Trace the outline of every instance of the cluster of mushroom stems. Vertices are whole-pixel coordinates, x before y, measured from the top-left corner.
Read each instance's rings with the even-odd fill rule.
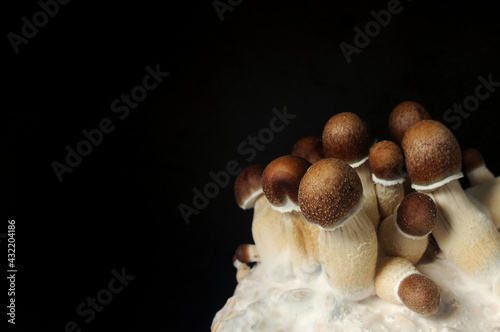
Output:
[[[438,311],[440,303],[440,291],[436,283],[417,269],[417,263],[429,258],[429,252],[434,253],[440,250],[445,258],[467,275],[490,286],[500,299],[500,180],[489,171],[480,153],[472,149],[462,151],[455,137],[445,125],[431,119],[429,114],[419,103],[407,101],[399,104],[392,110],[388,122],[393,141],[385,140],[377,142],[369,125],[353,113],[346,112],[333,115],[326,124],[321,137],[307,137],[296,142],[290,154],[273,160],[267,165],[252,165],[241,172],[235,183],[235,195],[238,205],[243,209],[253,209],[252,234],[255,244],[243,244],[237,250],[232,262],[237,269],[237,280],[241,281],[250,269],[250,263],[260,264],[268,276],[274,278],[296,278],[309,281],[324,273],[333,292],[340,298],[351,301],[360,301],[374,294],[387,301],[400,304],[421,315],[432,315]],[[458,180],[463,176],[462,165],[471,185],[465,192]]]

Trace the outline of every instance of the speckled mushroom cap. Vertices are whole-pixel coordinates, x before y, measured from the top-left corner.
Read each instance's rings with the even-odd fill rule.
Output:
[[[422,274],[412,274],[405,278],[401,283],[398,290],[398,295],[403,303],[411,310],[421,315],[430,315],[435,313],[438,311],[440,302],[440,292],[438,287],[434,281]]]
[[[369,156],[369,162],[372,172],[377,178],[387,180],[392,180],[401,178],[403,173],[402,169],[404,162],[403,152],[398,145],[391,141],[384,140],[377,143],[371,148]]]
[[[430,120],[431,118],[430,114],[426,111],[424,107],[418,103],[413,101],[404,101],[396,106],[392,111],[389,117],[389,129],[392,136],[400,145],[404,136],[404,135],[409,128],[414,124],[422,120]]]
[[[262,188],[266,197],[273,206],[278,207],[286,205],[289,201],[298,206],[298,190],[301,179],[311,164],[306,160],[300,157],[289,155],[278,158],[269,163],[264,170],[262,177]]]
[[[416,237],[422,237],[430,233],[433,229],[437,221],[437,208],[435,203],[428,195],[416,192],[414,192],[407,195],[400,204],[397,210],[397,214],[396,221],[398,226],[402,232],[408,235]]]
[[[325,157],[339,159],[347,163],[352,164],[360,161],[368,156],[371,147],[374,142],[374,136],[372,131],[368,124],[360,119],[356,114],[348,112],[337,114],[328,120],[324,128],[322,136]]]
[[[307,221],[315,224],[324,229],[331,229],[336,227],[360,204],[363,193],[361,181],[355,170],[348,164],[340,160],[331,158],[327,158],[318,161],[311,166],[305,174],[301,181],[299,189],[299,203],[301,210]]]
[[[308,136],[303,138],[296,142],[294,146],[292,151],[292,155],[298,156],[303,158],[307,160],[311,163],[313,163],[325,157],[323,146],[321,139],[312,136]]]
[[[437,184],[441,185],[445,184],[447,179],[452,179],[461,177],[461,150],[457,140],[450,130],[442,124],[433,120],[424,120],[414,124],[406,133],[402,142],[402,146],[406,162],[406,166],[408,174],[415,189],[435,189],[432,184]]]
[[[264,165],[253,165],[244,169],[237,177],[235,181],[234,190],[235,198],[237,203],[240,208],[245,209],[253,208],[255,201],[262,189],[261,186],[261,180],[264,169]]]
[[[485,162],[480,152],[475,149],[466,149],[462,152],[463,166],[465,172],[469,173],[478,168],[485,165]]]

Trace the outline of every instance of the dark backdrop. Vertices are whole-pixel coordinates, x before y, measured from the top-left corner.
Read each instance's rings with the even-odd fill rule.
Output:
[[[99,2],[73,1],[63,5],[15,54],[8,33],[22,34],[23,16],[30,22],[41,7],[35,0],[7,4],[3,11],[4,33],[4,93],[0,127],[0,232],[7,232],[7,220],[16,219],[16,304],[17,331],[64,331],[67,323],[73,320],[84,331],[110,330],[141,331],[208,331],[213,317],[231,295],[236,284],[231,258],[238,244],[252,242],[250,231],[252,212],[239,210],[233,198],[234,175],[225,180],[220,173],[233,160],[242,168],[255,163],[265,163],[290,152],[294,142],[305,135],[321,135],[323,125],[334,114],[347,110],[358,114],[372,125],[379,139],[388,139],[387,119],[392,107],[404,100],[416,100],[425,106],[434,118],[444,122],[444,112],[475,93],[479,76],[500,82],[499,60],[500,24],[494,7],[485,3],[448,1],[432,2],[401,0],[398,14],[356,52],[348,63],[339,45],[344,42],[354,46],[355,27],[363,28],[374,19],[370,11],[381,12],[391,1],[313,1],[293,3],[286,1],[217,1],[222,13],[219,17],[212,1],[103,4]],[[493,173],[500,174],[498,127],[500,91],[495,91],[464,119],[449,122],[463,147],[479,148]],[[114,127],[71,172],[64,173],[60,183],[52,165],[54,161],[64,164],[68,146],[75,149],[85,137],[81,130],[92,131],[107,117]],[[143,84],[147,66],[170,74],[128,113],[111,111],[114,100]],[[196,189],[203,191],[207,183],[213,182],[210,172],[223,178],[218,189],[211,185],[213,197],[186,222],[179,210],[180,203],[192,206]],[[282,112],[283,108],[297,116],[271,139],[262,130],[269,127],[274,108]],[[105,297],[113,270],[136,277],[111,299]],[[110,303],[93,317],[76,313],[78,305],[97,295]],[[267,141],[255,155],[242,151],[260,131]],[[5,238],[1,243],[2,273],[7,269]],[[2,294],[2,309],[7,305],[6,282]]]

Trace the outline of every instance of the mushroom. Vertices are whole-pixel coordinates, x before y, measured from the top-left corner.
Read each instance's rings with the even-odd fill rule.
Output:
[[[404,180],[402,168],[403,168],[404,160],[403,154],[399,146],[393,142],[385,140],[375,144],[370,150],[369,159],[369,164],[372,171],[372,179],[375,184],[375,189],[378,202],[378,207],[382,220],[393,214],[395,210],[404,198],[404,188],[403,184]]]
[[[346,163],[340,160],[331,158],[326,158],[318,161],[311,166],[301,180],[298,195],[300,208],[308,222],[316,225],[319,230],[319,257],[328,282],[339,296],[351,300],[362,300],[373,293],[373,280],[377,257],[377,237],[372,223],[362,207],[363,199],[363,188],[359,177],[354,169]]]
[[[298,203],[298,189],[302,177],[311,164],[307,160],[296,156],[287,155],[278,158],[269,163],[264,170],[262,177],[262,186],[265,196],[271,204],[273,209],[281,213],[291,259],[295,275],[302,279],[307,279],[320,270],[319,269],[317,242],[318,230],[307,222],[301,212]]]
[[[261,182],[264,166],[260,165],[253,165],[244,169],[238,176],[235,181],[235,197],[238,204],[243,210],[247,209],[254,208],[254,212],[252,224],[252,234],[255,244],[255,249],[259,254],[261,262],[270,271],[277,268],[276,261],[288,251],[284,228],[281,221],[282,217],[281,213],[274,210],[263,193]],[[281,264],[284,264],[284,260],[281,260]],[[287,270],[284,266],[282,270]]]
[[[403,258],[397,257],[385,257],[379,264],[375,278],[375,292],[377,296],[391,303],[399,304],[403,304],[411,310],[421,315],[432,315],[438,311],[440,302],[440,290],[434,281],[419,272],[412,263]]]
[[[426,251],[428,244],[428,235],[432,232],[437,220],[437,208],[433,200],[427,195],[415,192],[406,196],[401,203],[394,214],[383,221],[379,228],[379,242],[386,255],[391,256],[395,256],[404,258],[413,264],[417,263]]]
[[[375,186],[371,177],[371,172],[368,160],[369,151],[375,140],[372,132],[369,126],[354,113],[344,112],[336,115],[329,119],[324,128],[322,136],[325,154],[325,157],[339,159],[347,163],[355,169],[362,183],[364,199],[363,208],[376,229],[380,220],[377,199],[375,191]]]
[[[291,155],[301,157],[309,161],[311,164],[325,157],[323,148],[323,144],[320,138],[309,136],[301,139],[294,144]]]
[[[243,263],[249,263],[260,262],[260,256],[258,250],[257,250],[255,245],[249,244],[243,244],[239,246],[238,247],[235,255],[238,260],[239,261]]]
[[[237,259],[236,255],[234,255],[233,258],[233,266],[237,269],[236,278],[238,283],[239,283],[250,269],[250,268],[247,264],[242,262]]]
[[[477,205],[479,209],[485,212],[491,219],[494,223],[497,228],[500,229],[500,177],[496,177],[489,181],[469,188],[465,190],[465,192],[471,201]]]
[[[431,116],[422,105],[416,102],[412,101],[404,101],[395,106],[391,113],[389,117],[389,127],[390,133],[393,138],[397,142],[401,145],[402,140],[407,130],[414,124],[422,120],[430,120]]]
[[[463,176],[461,172],[461,154],[460,147],[456,139],[449,129],[439,122],[431,120],[423,120],[413,125],[405,134],[402,143],[408,173],[414,189],[423,192],[427,192],[435,202],[438,210],[438,221],[433,231],[433,235],[446,257],[461,270],[480,279],[495,279],[500,277],[500,235],[495,226],[469,199],[457,180]]]
[[[494,177],[493,173],[486,167],[485,162],[480,152],[474,149],[467,149],[462,152],[463,167],[472,187],[489,181],[493,179]]]

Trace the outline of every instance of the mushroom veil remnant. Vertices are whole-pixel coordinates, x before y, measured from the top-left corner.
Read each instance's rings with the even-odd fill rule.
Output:
[[[439,122],[431,120],[424,120],[414,124],[405,134],[402,143],[408,173],[414,189],[423,192],[427,192],[435,202],[438,209],[438,221],[433,231],[434,237],[447,258],[461,270],[481,280],[485,279],[495,284],[500,276],[500,234],[491,220],[483,213],[470,201],[457,180],[463,176],[461,172],[462,163],[460,146],[451,131]]]
[[[325,126],[322,134],[325,157],[339,159],[347,163],[355,169],[362,183],[364,197],[363,208],[376,229],[380,221],[380,217],[374,183],[371,177],[371,171],[368,161],[369,151],[375,140],[371,128],[354,113],[344,112],[331,117]]]
[[[311,166],[301,180],[299,190],[299,205],[308,222],[316,225],[320,229],[319,240],[319,258],[329,283],[339,296],[351,300],[362,300],[373,293],[373,280],[377,256],[377,237],[372,223],[362,208],[363,194],[363,188],[359,177],[354,169],[346,163],[337,159],[327,158],[318,161]]]

